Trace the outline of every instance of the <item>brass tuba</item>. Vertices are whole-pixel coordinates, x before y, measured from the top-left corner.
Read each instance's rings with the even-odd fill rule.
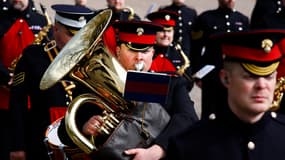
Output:
[[[92,153],[94,151],[98,150],[95,144],[85,137],[78,129],[75,122],[75,116],[79,107],[86,103],[90,103],[94,104],[102,109],[102,116],[104,120],[104,124],[98,130],[101,134],[106,135],[110,134],[121,120],[113,113],[120,111],[128,111],[128,108],[133,105],[123,99],[122,94],[124,88],[126,72],[113,56],[107,52],[104,46],[102,38],[102,34],[109,24],[112,14],[112,10],[104,10],[91,19],[64,47],[48,68],[44,74],[41,81],[40,86],[41,89],[46,89],[50,87],[67,75],[82,83],[94,92],[94,94],[83,94],[73,99],[68,108],[65,118],[66,129],[69,136],[78,147],[88,154]]]

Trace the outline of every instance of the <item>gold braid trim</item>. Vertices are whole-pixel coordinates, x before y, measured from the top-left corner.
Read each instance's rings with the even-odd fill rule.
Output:
[[[16,86],[23,83],[25,79],[25,72],[21,72],[19,73],[15,75],[14,74],[12,86]]]
[[[184,61],[184,64],[176,71],[178,75],[183,76],[189,81],[192,82],[193,80],[192,76],[190,75],[189,75],[185,72],[188,67],[190,67],[190,61],[182,49],[179,43],[178,42],[175,46],[175,49],[179,52],[182,57]]]
[[[52,25],[52,23],[48,14],[47,11],[46,7],[44,7],[41,3],[40,5],[41,9],[46,19],[47,23],[47,25],[43,27],[41,31],[37,34],[33,43],[34,44],[39,45],[41,44],[43,39],[46,38],[49,42],[48,33]]]
[[[277,81],[276,87],[274,93],[274,98],[271,106],[270,109],[271,110],[275,111],[279,109],[280,108],[280,104],[283,97],[283,95],[285,91],[285,75],[284,77],[280,77]]]

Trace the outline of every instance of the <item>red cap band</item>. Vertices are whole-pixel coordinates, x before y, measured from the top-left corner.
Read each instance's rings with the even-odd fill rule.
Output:
[[[158,23],[165,26],[175,26],[176,24],[175,20],[171,19],[172,20],[158,19],[154,19],[153,22]]]
[[[276,45],[271,49],[270,53],[266,53],[265,51],[261,49],[249,48],[241,46],[238,46],[225,44],[223,45],[222,46],[222,53],[226,55],[227,56],[235,58],[247,60],[249,61],[264,62],[276,61],[277,59],[281,58],[281,54],[278,46]],[[245,53],[255,53],[253,54],[243,54]]]
[[[151,44],[149,45],[155,44],[156,36],[157,35],[144,35],[146,34],[142,35],[139,35],[131,33],[127,33],[121,32],[119,34],[119,39],[124,42],[129,42],[139,44],[147,44],[145,45]]]

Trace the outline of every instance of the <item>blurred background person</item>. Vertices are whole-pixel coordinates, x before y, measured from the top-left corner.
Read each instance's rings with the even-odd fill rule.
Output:
[[[193,83],[191,76],[191,72],[189,66],[189,59],[185,52],[182,49],[180,41],[174,41],[174,37],[175,33],[174,29],[177,24],[177,20],[179,15],[176,12],[167,10],[158,10],[160,11],[153,12],[147,15],[146,17],[153,22],[159,24],[163,26],[163,30],[157,32],[156,37],[155,54],[153,58],[152,66],[151,66],[150,70],[154,72],[161,72],[165,73],[179,75],[178,70],[183,69],[183,76],[188,82],[187,89],[191,90]]]
[[[208,38],[213,34],[229,32],[235,32],[247,30],[249,27],[249,21],[248,17],[243,14],[235,9],[235,0],[218,0],[218,7],[217,9],[205,11],[198,15],[198,17],[193,26],[193,50],[192,59],[191,63],[193,68],[194,73],[206,65],[212,65],[216,68],[200,80],[197,81],[197,84],[200,85],[202,94],[201,96],[202,114],[201,118],[207,118],[213,111],[220,110],[219,105],[220,107],[226,97],[226,90],[219,80],[219,71],[222,66],[222,56],[219,51],[216,47],[215,41],[212,41]],[[219,94],[216,92],[219,91]]]
[[[21,55],[24,48],[33,42],[38,33],[47,23],[45,17],[39,13],[35,8],[32,0],[11,0],[7,1],[1,1],[0,17],[1,21],[0,26],[0,49],[1,47],[0,56],[1,76],[0,78],[3,83],[0,86],[0,95],[1,99],[0,104],[0,125],[2,126],[2,130],[0,134],[1,139],[0,148],[0,159],[9,159],[8,147],[9,141],[9,134],[7,133],[9,128],[7,121],[9,117],[8,112],[9,101],[10,95],[10,87],[15,65],[18,59]]]
[[[262,21],[266,19],[264,16],[271,15],[269,14],[277,13],[281,12],[282,8],[282,0],[256,0],[253,8],[251,13],[250,20],[250,27],[253,29],[258,29],[263,27]]]
[[[12,129],[10,134],[12,138],[10,142],[11,145],[10,160],[39,160],[50,160],[49,150],[45,147],[49,145],[44,143],[45,135],[48,126],[56,120],[64,115],[67,107],[72,99],[72,89],[75,87],[73,82],[67,81],[57,84],[48,90],[42,91],[39,87],[41,78],[49,65],[58,53],[73,36],[80,29],[88,22],[86,16],[93,14],[94,12],[85,7],[70,5],[53,5],[52,8],[56,13],[54,19],[54,25],[50,26],[53,31],[53,38],[46,42],[42,40],[40,44],[31,45],[24,49],[23,53],[16,67],[11,89],[10,108],[11,117],[10,117]],[[50,39],[47,37],[41,37],[44,39]]]
[[[172,0],[170,5],[162,6],[160,6],[160,9],[165,10],[173,11],[177,13],[179,15],[178,16],[175,28],[174,27],[175,32],[174,37],[174,42],[180,43],[184,52],[188,57],[191,61],[191,46],[192,36],[191,34],[192,26],[197,17],[197,12],[194,8],[190,7],[185,4],[185,0]]]

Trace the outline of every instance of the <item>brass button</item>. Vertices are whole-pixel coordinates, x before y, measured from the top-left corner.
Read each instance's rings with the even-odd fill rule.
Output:
[[[216,115],[213,113],[212,112],[209,116],[210,121],[211,120],[215,120],[216,119]]]
[[[251,141],[249,141],[248,144],[248,149],[250,150],[254,150],[255,148],[255,144]]]

